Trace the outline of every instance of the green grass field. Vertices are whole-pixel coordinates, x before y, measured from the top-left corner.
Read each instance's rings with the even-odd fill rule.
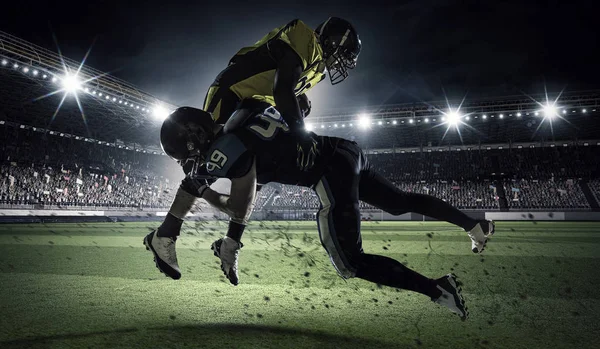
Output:
[[[438,277],[452,271],[461,279],[471,316],[466,322],[419,294],[379,286],[356,279],[345,281],[338,277],[319,242],[315,224],[311,222],[258,223],[249,227],[244,237],[245,246],[240,253],[241,284],[235,288],[226,282],[210,249],[210,243],[225,232],[226,225],[216,222],[186,225],[178,244],[178,255],[183,277],[176,282],[160,274],[142,243],[143,236],[158,223],[29,224],[0,226],[0,348],[292,348],[597,348],[600,335],[600,223],[572,223],[498,222],[496,234],[482,255],[472,254],[467,234],[450,225],[430,222],[370,223],[363,225],[364,250],[389,256],[430,277]]]

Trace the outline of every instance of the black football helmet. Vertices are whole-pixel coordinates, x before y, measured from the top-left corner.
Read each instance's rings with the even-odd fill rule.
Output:
[[[198,163],[203,163],[205,160],[205,154],[215,137],[214,132],[214,122],[210,114],[200,109],[189,107],[180,107],[171,113],[163,122],[160,133],[160,139],[162,148],[165,153],[172,158],[179,161],[193,160]]]
[[[347,21],[343,19],[335,17],[331,17],[326,21],[319,25],[315,31],[318,35],[320,44],[322,49],[325,63],[332,85],[342,82],[348,77],[348,69],[355,69],[358,56],[361,50],[361,42],[357,33],[353,26]]]

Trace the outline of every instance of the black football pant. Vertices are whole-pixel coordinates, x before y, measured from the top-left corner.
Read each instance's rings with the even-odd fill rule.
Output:
[[[320,200],[321,206],[317,216],[317,220],[321,242],[327,251],[336,270],[344,278],[357,277],[383,285],[415,291],[434,297],[438,296],[435,281],[413,271],[394,259],[382,256],[363,253],[360,227],[359,199],[394,215],[398,215],[408,212],[415,212],[455,224],[466,230],[473,228],[478,222],[440,199],[427,195],[402,192],[389,181],[372,169],[361,149],[354,142],[342,141],[328,166],[325,174],[314,187]]]

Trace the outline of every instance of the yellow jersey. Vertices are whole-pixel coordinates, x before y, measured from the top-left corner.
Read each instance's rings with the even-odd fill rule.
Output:
[[[295,90],[296,96],[304,93],[325,78],[325,65],[323,59],[323,53],[314,31],[300,20],[296,19],[284,26],[273,30],[253,45],[243,48],[236,53],[225,70],[221,72],[207,93],[204,105],[204,110],[212,114],[214,120],[221,124],[225,123],[233,111],[236,103],[245,98],[251,98],[268,103],[275,106],[273,91],[277,63],[269,54],[269,43],[275,40],[281,40],[290,46],[298,55],[302,62],[303,70]]]

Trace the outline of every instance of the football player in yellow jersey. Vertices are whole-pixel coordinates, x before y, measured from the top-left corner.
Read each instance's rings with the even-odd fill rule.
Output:
[[[275,106],[297,140],[297,167],[306,172],[313,167],[316,156],[319,152],[318,145],[311,132],[305,132],[303,119],[310,110],[310,103],[304,93],[324,79],[327,72],[333,85],[340,83],[346,79],[350,70],[356,67],[358,57],[361,50],[361,42],[355,28],[346,20],[335,17],[331,17],[313,30],[300,20],[296,19],[284,26],[273,30],[253,45],[243,48],[236,53],[227,66],[218,76],[209,89],[204,102],[204,110],[210,113],[216,124],[225,124],[238,108],[242,101],[255,100],[268,103]],[[198,186],[187,175],[177,192],[168,214],[159,228],[153,233],[150,245],[158,267],[168,265],[172,271],[169,276],[177,280],[181,277],[175,251],[175,233],[180,230],[185,216],[201,194],[196,191]],[[178,154],[175,158],[182,159],[194,158],[199,149],[194,149],[194,142],[189,142],[176,149],[165,149],[167,154]],[[241,123],[245,120],[242,109],[235,117]],[[193,166],[183,165],[186,173],[193,172]]]
[[[293,128],[296,122],[292,117],[299,117],[298,107],[294,97],[305,93],[325,78],[325,71],[329,72],[331,83],[336,84],[346,79],[348,75],[348,70],[355,67],[361,48],[361,43],[356,31],[350,23],[343,19],[332,17],[313,30],[300,20],[296,19],[284,26],[273,30],[253,45],[240,49],[230,61],[228,67],[220,73],[210,88],[206,96],[203,109],[212,114],[214,120],[219,124],[224,124],[234,112],[241,100],[251,98],[276,106],[288,124]]]

